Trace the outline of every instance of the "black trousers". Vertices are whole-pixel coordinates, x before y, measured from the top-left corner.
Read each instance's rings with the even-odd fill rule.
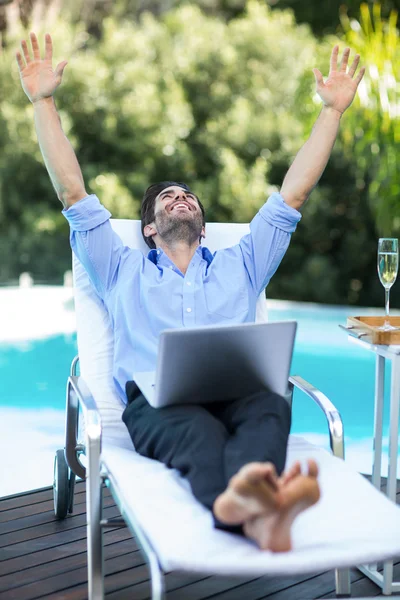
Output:
[[[287,444],[291,421],[291,410],[287,401],[280,396],[265,390],[244,398],[214,402],[202,405],[178,405],[155,409],[151,407],[134,382],[130,380],[126,386],[128,404],[124,411],[122,418],[127,427],[135,448],[141,455],[161,461],[168,467],[177,469],[190,483],[193,494],[202,504],[211,510],[215,500],[226,488],[230,478],[245,464],[255,461],[269,461],[275,465],[277,471],[280,475],[285,467]],[[241,533],[241,527],[223,525],[214,517],[215,527]]]

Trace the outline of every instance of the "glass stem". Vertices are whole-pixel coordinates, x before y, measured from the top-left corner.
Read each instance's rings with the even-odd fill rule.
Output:
[[[385,325],[389,325],[389,300],[390,288],[385,288]]]

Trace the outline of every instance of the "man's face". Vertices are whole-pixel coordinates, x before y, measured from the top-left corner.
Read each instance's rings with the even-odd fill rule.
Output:
[[[171,186],[166,188],[156,197],[155,204],[155,217],[154,222],[145,228],[145,234],[153,235],[156,234],[154,238],[155,243],[159,242],[158,236],[168,244],[180,241],[185,241],[191,245],[204,236],[203,217],[201,210],[196,197],[193,193],[189,192],[178,186]]]

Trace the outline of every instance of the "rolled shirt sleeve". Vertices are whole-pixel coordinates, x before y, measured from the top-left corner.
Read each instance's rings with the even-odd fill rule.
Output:
[[[301,213],[284,202],[282,196],[278,193],[273,193],[250,223],[250,233],[241,239],[240,245],[244,261],[253,286],[258,295],[262,292],[277,269],[290,243],[291,234],[295,231],[297,224],[301,218]]]
[[[100,202],[96,195],[90,195],[77,202],[67,209],[63,209],[62,213],[70,224],[70,242],[72,250],[84,267],[97,291],[102,298],[109,289],[114,285],[124,247],[120,237],[113,231],[109,221],[111,214]]]

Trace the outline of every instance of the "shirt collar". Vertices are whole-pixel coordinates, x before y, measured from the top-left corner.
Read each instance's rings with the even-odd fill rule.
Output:
[[[208,267],[210,265],[213,259],[213,256],[207,247],[199,246],[196,250],[196,254],[202,259],[206,261]],[[147,258],[156,265],[157,265],[164,253],[162,249],[152,249],[148,254]]]

